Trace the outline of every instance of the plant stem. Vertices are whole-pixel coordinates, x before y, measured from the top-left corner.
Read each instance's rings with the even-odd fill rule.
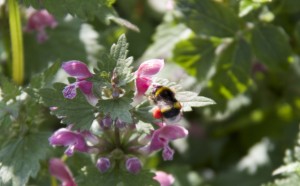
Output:
[[[122,147],[121,146],[120,135],[119,129],[116,125],[114,128],[115,128],[114,133],[115,131],[115,143],[118,148]]]
[[[8,0],[9,12],[9,17],[10,33],[12,53],[12,78],[14,82],[20,85],[23,83],[24,79],[24,61],[23,46],[23,42],[21,25],[20,10],[18,4],[16,0]]]

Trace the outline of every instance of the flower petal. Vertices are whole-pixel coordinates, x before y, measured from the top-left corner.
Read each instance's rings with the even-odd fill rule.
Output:
[[[76,150],[82,152],[88,152],[89,148],[87,145],[85,140],[82,134],[75,132],[71,131],[70,129],[62,128],[58,130],[49,138],[49,141],[52,146],[53,145],[64,146],[68,146],[67,150],[65,151],[68,156],[72,155],[75,149]]]
[[[84,80],[80,80],[82,81],[78,81],[77,84],[80,89],[84,94],[88,95],[92,93],[92,89],[93,85],[92,82],[91,82]]]
[[[160,138],[164,138],[169,141],[172,140],[173,140],[186,137],[188,134],[188,129],[187,131],[184,127],[177,125],[166,125],[162,127],[159,135]]]
[[[175,178],[170,174],[165,173],[167,172],[160,171],[156,171],[155,173],[155,177],[152,178],[156,180],[160,183],[160,186],[169,186],[173,184],[175,180]]]
[[[162,59],[153,59],[146,61],[142,63],[139,67],[137,71],[137,76],[146,76],[151,77],[159,72],[164,66],[164,60]]]
[[[145,93],[148,89],[152,82],[152,80],[150,78],[146,77],[137,77],[136,81],[136,85],[137,95],[141,95],[145,94]]]
[[[188,132],[184,127],[176,125],[161,125],[161,128],[158,129],[154,131],[152,135],[150,144],[144,148],[142,148],[142,151],[148,152],[150,153],[154,151],[159,150],[167,146],[170,141],[173,140],[185,137],[188,135]]]
[[[163,150],[162,156],[163,156],[164,161],[171,160],[173,160],[174,150],[169,147],[169,145],[166,145]]]
[[[50,174],[58,179],[62,182],[62,185],[71,186],[76,186],[76,184],[73,177],[71,172],[67,166],[59,159],[58,158],[54,158],[49,161],[49,168]]]
[[[78,80],[82,80],[87,78],[92,77],[92,73],[89,70],[86,64],[82,62],[76,60],[72,60],[70,61],[65,62],[62,64],[62,68],[70,75],[77,78]]]
[[[72,99],[76,97],[77,93],[76,91],[77,85],[78,84],[74,83],[69,85],[68,85],[64,88],[62,92],[63,92],[63,96],[68,99]]]
[[[55,28],[57,26],[57,22],[54,17],[50,14],[49,13],[48,11],[44,9],[45,10],[40,10],[35,12],[31,14],[28,20],[26,27],[26,31],[34,31],[32,30],[38,31],[43,30],[47,27]]]

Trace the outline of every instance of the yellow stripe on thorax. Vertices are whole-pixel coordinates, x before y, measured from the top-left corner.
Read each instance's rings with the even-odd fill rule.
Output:
[[[156,97],[162,92],[165,90],[173,92],[170,88],[162,86],[162,87],[159,88],[155,93],[155,97]]]

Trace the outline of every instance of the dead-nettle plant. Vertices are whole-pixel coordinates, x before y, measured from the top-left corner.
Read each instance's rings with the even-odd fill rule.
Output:
[[[54,132],[49,139],[49,143],[54,146],[66,146],[65,155],[70,157],[77,152],[90,154],[99,174],[113,174],[117,171],[122,171],[132,175],[138,175],[143,168],[143,161],[153,153],[162,150],[162,157],[165,161],[173,159],[174,151],[170,146],[170,142],[177,139],[187,137],[189,131],[178,123],[184,111],[188,111],[192,108],[214,104],[214,101],[208,98],[199,96],[195,92],[183,91],[177,84],[153,77],[164,67],[164,59],[151,59],[142,63],[134,73],[133,70],[133,57],[127,57],[127,50],[128,44],[123,34],[116,44],[112,46],[109,54],[102,57],[92,73],[84,62],[73,60],[62,63],[62,69],[70,76],[68,85],[60,83],[55,83],[52,88],[44,88],[39,91],[44,104],[51,108],[51,113],[57,116],[67,126]],[[65,184],[69,183],[76,184],[69,169],[57,159],[53,159],[50,163],[50,172]],[[175,179],[166,173],[158,172],[154,178],[159,182],[163,181],[172,183]],[[57,173],[57,166],[65,167],[61,174]]]

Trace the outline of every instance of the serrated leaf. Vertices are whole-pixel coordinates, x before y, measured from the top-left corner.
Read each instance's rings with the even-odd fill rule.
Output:
[[[84,173],[81,173],[82,176],[77,179],[78,181],[78,185],[85,186],[98,186],[100,182],[102,186],[108,186],[116,185],[129,186],[159,186],[159,183],[152,178],[156,175],[155,174],[150,172],[151,171],[143,170],[137,174],[132,174],[126,171],[126,172],[122,170],[114,170],[110,172],[102,174],[94,167],[87,167],[87,168]]]
[[[1,95],[0,95],[3,99],[3,101],[7,101],[11,99],[15,99],[17,96],[21,94],[21,90],[17,85],[12,82],[8,80],[9,79],[3,76],[0,76],[0,78],[1,92],[0,90]]]
[[[121,35],[119,38],[117,43],[112,45],[109,55],[104,55],[104,57],[98,64],[98,70],[96,70],[96,74],[93,81],[99,82],[98,84],[105,86],[109,83],[111,83],[111,79],[114,73],[116,73],[117,79],[117,86],[120,87],[125,86],[129,83],[133,81],[134,75],[132,72],[133,67],[132,69],[131,65],[133,61],[133,60],[132,56],[127,58],[128,49],[127,51],[128,45],[125,35]]]
[[[183,91],[181,92],[177,92],[175,95],[177,99],[182,105],[183,108],[181,109],[184,111],[191,111],[192,109],[192,107],[203,107],[208,105],[217,104],[212,99],[201,96],[198,96],[197,93],[188,91]]]
[[[132,117],[130,111],[132,109],[131,102],[132,104],[133,92],[130,92],[121,97],[114,99],[99,100],[98,104],[97,104],[99,111],[105,114],[109,114],[112,119],[116,119],[117,118],[127,123],[132,123]]]
[[[149,101],[145,101],[141,103],[142,104],[137,105],[133,111],[134,116],[138,118],[137,119],[147,123],[153,123],[155,120],[152,115],[152,113],[150,113],[150,110],[153,109],[153,105],[151,105]]]
[[[119,64],[119,61],[124,60],[126,59],[128,51],[127,48],[128,50],[128,43],[127,43],[125,35],[124,34],[120,36],[117,43],[112,45],[110,52],[110,54],[114,60],[115,59]]]
[[[197,37],[191,37],[190,39],[181,41],[182,42],[177,43],[177,44],[173,52],[174,54],[173,59],[176,63],[182,67],[191,75],[195,76],[199,80],[204,80],[207,76],[209,72],[209,71],[214,65],[215,50],[215,46],[210,41]]]
[[[48,140],[50,133],[44,132],[37,133],[30,133],[24,136],[19,137],[14,140],[12,140],[3,147],[0,152],[0,163],[1,161],[0,170],[0,185],[5,184],[3,185],[7,185],[18,186],[25,185],[30,177],[35,177],[39,171],[40,167],[39,161],[45,158],[47,151],[49,147]]]
[[[271,25],[258,25],[252,32],[252,44],[254,51],[256,55],[261,61],[263,63],[271,67],[275,67],[279,68],[287,66],[288,57],[291,55],[291,49],[287,36],[281,28]]]
[[[4,101],[0,101],[0,128],[3,133],[7,132],[10,128],[13,121],[14,120],[18,117],[19,114],[20,104],[19,102],[13,102],[9,104],[5,103]]]
[[[61,83],[57,83],[56,85],[55,83],[55,89],[51,88],[44,88],[39,91],[39,93],[42,99],[42,101],[46,106],[51,107],[56,107],[58,108],[50,113],[52,113],[58,117],[62,117],[62,123],[68,124],[73,124],[74,129],[75,128],[82,129],[90,129],[90,127],[92,123],[95,118],[94,114],[95,110],[93,106],[89,104],[84,96],[80,91],[81,90],[77,90],[77,95],[74,99],[70,100],[63,97],[62,91],[65,86],[65,85]]]
[[[57,72],[61,66],[61,64],[58,60],[43,72],[37,75],[32,78],[29,85],[24,91],[30,95],[32,97],[36,97],[34,98],[38,99],[38,91],[37,89],[44,87],[44,88],[50,86],[50,84],[54,79]]]
[[[235,35],[239,28],[239,20],[237,16],[233,12],[233,11],[224,5],[211,0],[179,0],[178,6],[183,13],[184,17],[183,21],[197,34],[201,35],[202,34],[210,36],[223,37],[231,37]]]
[[[116,67],[117,61],[118,60],[116,60],[110,55],[104,54],[101,59],[97,64],[99,70],[96,70],[100,72],[100,74],[98,73],[100,76],[101,74],[101,73],[105,72],[111,76],[112,75],[108,73],[112,73],[113,69]]]

